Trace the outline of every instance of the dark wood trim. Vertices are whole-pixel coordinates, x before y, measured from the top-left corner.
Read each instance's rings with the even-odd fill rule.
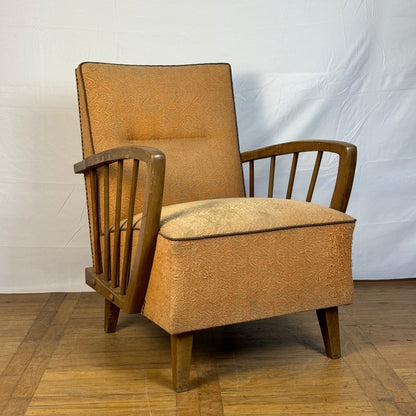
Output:
[[[104,331],[107,333],[114,333],[116,330],[117,323],[119,315],[120,309],[120,308],[107,299],[105,299],[105,310],[104,327]]]
[[[320,309],[316,311],[322,335],[325,347],[326,354],[329,358],[333,359],[337,359],[341,357],[340,333],[339,330],[338,307],[331,307],[324,309]]]
[[[74,165],[74,173],[84,173],[93,183],[93,190],[95,203],[93,208],[94,212],[93,230],[96,242],[95,253],[95,268],[86,268],[86,282],[109,301],[113,303],[128,313],[137,313],[141,310],[147,288],[159,226],[162,203],[165,171],[165,155],[157,149],[140,146],[114,148],[91,156]],[[110,281],[111,269],[117,272],[120,260],[110,253],[110,224],[121,222],[109,220],[109,188],[108,173],[110,164],[117,163],[119,169],[123,166],[122,161],[127,159],[133,159],[133,169],[127,225],[124,259],[119,283],[115,274]],[[135,212],[135,200],[140,160],[147,165],[146,173],[144,205],[141,210],[143,212],[138,242],[136,252],[132,254],[132,232],[133,216]],[[100,223],[98,210],[97,189],[96,181],[97,175],[96,171],[104,166],[104,254],[100,250]],[[116,207],[115,218],[119,220],[122,192],[120,188],[116,194]],[[116,250],[119,243],[115,236],[114,243]],[[104,274],[101,266],[104,262]],[[120,173],[117,181],[121,182]],[[114,225],[114,233],[118,227]],[[134,262],[130,268],[132,257]]]
[[[193,332],[183,333],[184,334],[171,335],[171,347],[172,369],[173,388],[177,393],[187,391],[190,387],[189,377],[190,373],[191,361],[192,354]]]
[[[344,212],[346,211],[353,184],[357,157],[357,150],[356,146],[350,143],[328,140],[311,140],[309,141],[299,141],[283,143],[241,153],[241,159],[243,163],[249,162],[250,168],[250,195],[254,193],[254,161],[271,157],[289,154],[294,154],[287,193],[287,198],[291,197],[297,162],[296,154],[303,152],[318,152],[318,154],[307,197],[306,199],[311,198],[318,173],[318,160],[320,166],[320,152],[331,152],[339,155],[339,163],[336,181],[330,205],[331,208]]]

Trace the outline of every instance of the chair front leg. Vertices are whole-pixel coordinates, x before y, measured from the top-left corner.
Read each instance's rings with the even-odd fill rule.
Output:
[[[333,359],[337,359],[341,357],[340,334],[339,330],[338,307],[333,307],[329,308],[316,310],[319,323],[320,327],[325,346],[326,354],[329,358]]]
[[[120,308],[107,299],[105,299],[105,306],[104,327],[104,331],[107,333],[112,333],[116,331],[116,328],[120,310]]]
[[[176,392],[183,392],[189,390],[189,379],[191,363],[192,350],[193,336],[193,332],[184,333],[175,335],[171,335],[171,346],[172,368],[173,387]]]

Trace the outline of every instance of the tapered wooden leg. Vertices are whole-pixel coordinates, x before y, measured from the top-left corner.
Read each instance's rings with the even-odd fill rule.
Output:
[[[189,378],[192,352],[193,334],[194,333],[190,332],[176,335],[171,335],[171,346],[172,368],[173,387],[176,392],[182,392],[189,389]]]
[[[339,330],[338,307],[333,307],[329,308],[316,310],[323,338],[325,346],[326,354],[329,358],[336,359],[341,357],[340,335]]]
[[[109,300],[105,299],[105,308],[104,327],[104,331],[107,333],[112,333],[116,331],[116,328],[119,315],[120,308],[111,302]]]

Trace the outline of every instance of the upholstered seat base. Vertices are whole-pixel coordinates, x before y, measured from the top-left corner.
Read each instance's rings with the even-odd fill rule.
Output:
[[[354,219],[347,215],[331,209],[305,202],[287,200],[247,198],[235,198],[220,200],[200,201],[165,207],[162,211],[161,226],[157,242],[155,256],[142,313],[172,335],[200,329],[259,319],[304,310],[319,309],[351,303],[353,298],[353,289],[351,273],[351,248]]]

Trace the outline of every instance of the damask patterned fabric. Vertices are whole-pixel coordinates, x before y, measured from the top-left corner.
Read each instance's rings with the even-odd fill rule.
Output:
[[[162,207],[161,224],[143,314],[156,323],[171,334],[264,318],[299,311],[349,304],[353,299],[351,256],[352,237],[355,220],[347,214],[318,205],[301,201],[264,198],[230,198],[224,199],[198,201]],[[135,217],[133,245],[136,247],[141,217],[141,213]]]
[[[136,145],[154,147],[166,153],[166,183],[164,197],[164,205],[202,199],[228,197],[240,197],[244,195],[242,170],[239,152],[230,68],[228,64],[185,65],[168,67],[160,66],[116,65],[93,63],[83,63],[77,69],[78,87],[80,91],[80,107],[84,157],[116,147]]]
[[[243,197],[244,193],[243,177],[238,142],[230,66],[226,64],[214,64],[167,66],[124,65],[96,63],[83,63],[76,69],[82,138],[83,158],[102,151],[121,146],[153,146],[166,154],[166,172],[163,205],[213,198]],[[116,182],[116,175],[110,175],[110,218],[113,214]],[[126,217],[129,203],[129,192],[124,192],[122,198],[122,218]],[[87,182],[88,218],[92,218],[91,188]],[[127,170],[123,180],[125,189],[129,188],[129,164],[126,163]],[[138,192],[136,198],[137,206],[143,207],[143,194]]]
[[[166,206],[162,208],[159,234],[165,238],[172,240],[192,240],[233,235],[311,226],[355,222],[354,218],[342,212],[316,204],[293,200],[270,198],[226,198],[222,199],[204,200]],[[139,231],[143,214],[139,213],[133,217],[133,229]],[[126,228],[127,220],[123,220],[119,226],[123,232]],[[114,232],[114,227],[109,231]]]
[[[351,256],[352,236],[355,220],[344,213],[314,204],[300,201],[263,198],[233,198],[199,201],[169,206],[162,208],[161,224],[151,276],[143,310],[144,315],[172,334],[274,316],[287,313],[352,303],[353,291],[351,273]],[[135,219],[135,243],[141,219],[139,214]]]
[[[291,228],[304,227],[342,223],[355,222],[353,218],[341,212],[315,204],[292,200],[268,198],[233,198],[231,199],[221,199],[198,201],[168,206],[162,209],[160,235],[169,240],[192,240],[241,234],[246,234],[258,232],[266,232]]]
[[[353,287],[351,275],[351,250],[354,221],[347,215],[342,214],[344,223],[325,223],[324,215],[313,225],[306,219],[308,226],[277,229],[273,230],[198,239],[170,239],[160,233],[157,242],[156,251],[143,311],[144,315],[172,334],[269,317],[299,311],[349,304],[353,299]],[[294,224],[303,218],[294,218]]]

